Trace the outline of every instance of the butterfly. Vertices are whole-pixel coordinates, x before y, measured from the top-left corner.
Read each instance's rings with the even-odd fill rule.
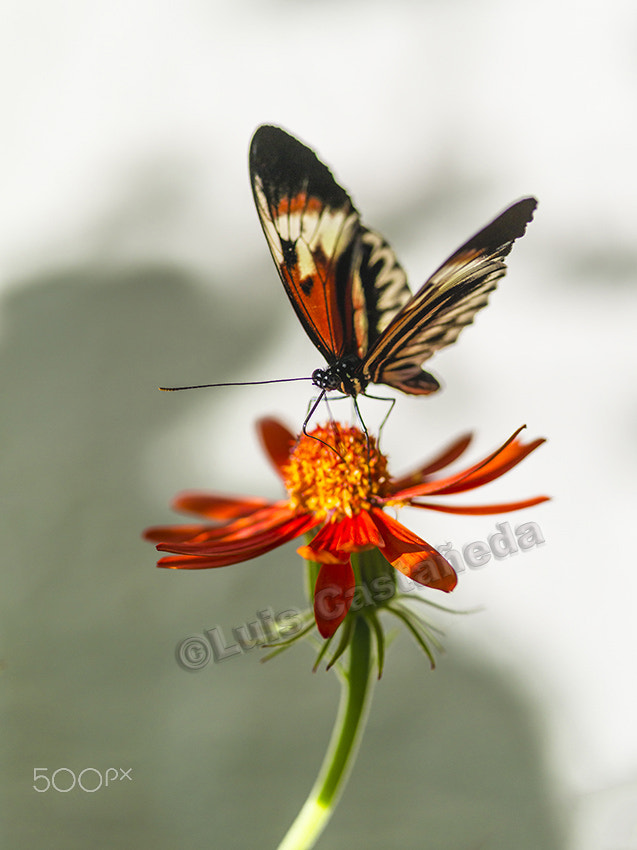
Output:
[[[310,148],[279,127],[262,124],[255,132],[250,147],[249,164],[252,189],[260,222],[286,292],[301,323],[313,344],[327,361],[327,367],[314,370],[311,380],[323,393],[334,389],[353,397],[364,394],[369,384],[384,384],[411,395],[428,395],[441,388],[437,378],[420,367],[436,352],[454,342],[461,331],[487,303],[488,295],[507,271],[504,260],[516,239],[522,237],[538,203],[532,196],[517,201],[455,251],[413,295],[395,253],[381,234],[363,225],[352,200]]]

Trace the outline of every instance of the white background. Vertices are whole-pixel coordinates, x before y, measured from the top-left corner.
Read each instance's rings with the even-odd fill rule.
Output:
[[[296,325],[275,278],[253,210],[246,165],[249,138],[259,122],[279,123],[310,144],[351,192],[366,221],[386,233],[416,285],[467,237],[513,200],[531,192],[541,200],[534,221],[511,255],[509,275],[461,342],[429,365],[446,386],[437,399],[401,399],[383,437],[396,468],[404,468],[467,427],[478,430],[474,453],[487,452],[524,421],[530,437],[545,435],[550,441],[482,499],[498,501],[549,492],[552,503],[504,520],[538,522],[547,540],[543,548],[463,574],[454,605],[485,605],[483,614],[454,623],[454,640],[465,641],[527,683],[546,723],[551,766],[570,812],[571,845],[579,850],[637,849],[637,700],[635,672],[637,574],[634,553],[636,434],[635,360],[637,183],[635,173],[637,86],[637,12],[630,2],[408,2],[283,2],[5,2],[0,27],[1,144],[0,267],[6,296],[43,269],[92,257],[179,262],[233,284],[249,311],[252,287],[269,287],[281,305],[280,346],[246,371],[245,380],[309,374],[321,360]],[[293,385],[272,391],[228,391],[231,402],[223,423],[223,447],[215,440],[198,460],[201,483],[214,473],[232,489],[277,494],[251,435],[251,420],[273,405],[298,425],[307,399],[307,388]],[[158,456],[187,438],[201,447],[209,428],[205,413],[151,445],[143,464],[149,485],[169,492],[185,484],[175,471],[164,482]],[[485,540],[497,520],[416,515],[408,522],[434,543]],[[246,460],[239,471],[231,459],[238,453]],[[211,366],[209,380],[225,380]]]

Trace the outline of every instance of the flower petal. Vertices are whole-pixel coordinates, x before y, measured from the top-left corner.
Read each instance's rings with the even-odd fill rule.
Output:
[[[342,552],[336,548],[335,541],[339,537],[338,523],[326,523],[318,532],[309,544],[302,546],[297,549],[298,554],[304,559],[314,561],[325,564],[341,564],[346,563],[349,559],[349,554]]]
[[[391,480],[390,485],[392,494],[401,491],[421,483],[431,474],[449,465],[463,454],[468,447],[472,439],[472,434],[468,433],[461,436],[431,459],[420,467],[405,475]]]
[[[517,465],[546,441],[545,438],[538,438],[526,444],[516,439],[490,460],[450,487],[445,488],[444,493],[457,493],[480,487],[502,476]]]
[[[305,530],[315,524],[315,520],[308,514],[296,514],[285,508],[277,508],[273,507],[256,522],[236,528],[236,523],[224,529],[212,528],[189,540],[167,545],[162,542],[156,547],[161,551],[169,551],[177,554],[212,555],[249,550],[260,545],[260,541],[269,539],[271,535],[284,534],[289,527],[301,526]]]
[[[282,468],[288,463],[290,454],[296,443],[296,437],[281,423],[272,417],[264,417],[257,421],[257,432],[262,446],[277,473],[282,477]]]
[[[446,513],[470,515],[482,515],[503,513],[515,511],[525,508],[531,507],[551,499],[546,496],[540,496],[521,501],[488,505],[468,506],[441,505],[434,503],[413,501],[409,502],[411,507],[422,508]]]
[[[268,501],[264,499],[253,497],[239,497],[227,496],[201,491],[185,491],[177,496],[173,501],[172,506],[175,510],[197,514],[217,521],[228,521],[243,516],[247,516],[267,505]]]
[[[348,561],[352,552],[363,551],[378,547],[384,542],[378,529],[367,511],[362,511],[352,517],[347,517],[323,526],[311,542],[297,550],[302,557],[322,563],[344,563]]]
[[[192,539],[206,531],[208,527],[204,525],[198,524],[199,525],[155,526],[145,529],[142,536],[147,540],[158,543],[172,541],[179,542]]]
[[[355,577],[351,564],[348,560],[345,564],[324,564],[321,568],[316,583],[314,593],[314,613],[318,629],[323,638],[329,638],[334,634],[347,614],[353,598],[355,589]]]
[[[170,542],[179,543],[184,542],[199,543],[234,535],[236,537],[252,533],[255,528],[262,527],[264,522],[271,523],[273,515],[286,503],[270,503],[261,499],[236,499],[191,491],[177,497],[176,502],[178,507],[184,510],[211,516],[218,515],[219,520],[224,516],[231,520],[234,514],[234,521],[212,525],[197,524],[156,526],[146,529],[142,535],[145,539],[168,546]]]
[[[525,426],[521,427],[499,448],[484,459],[465,470],[443,479],[429,481],[392,494],[392,498],[406,500],[425,495],[441,495],[462,492],[479,487],[501,476],[519,463],[529,454],[545,441],[542,437],[528,444],[524,444],[516,437]]]
[[[230,534],[220,538],[194,541],[158,543],[157,550],[175,553],[182,557],[174,558],[162,558],[157,565],[163,567],[193,569],[220,567],[248,560],[263,554],[312,529],[316,524],[315,518],[308,514],[293,514],[283,511],[273,512],[269,523],[263,522],[251,530],[246,529],[240,536]]]
[[[384,557],[397,569],[405,575],[418,583],[447,592],[453,590],[457,583],[457,576],[450,563],[431,546],[400,523],[378,509],[373,509],[373,518],[383,537],[384,545],[379,548]]]
[[[169,526],[149,529],[145,534],[153,534],[147,538],[166,544],[166,551],[183,551],[183,546],[178,550],[168,547],[168,541],[179,542],[201,548],[202,544],[218,545],[247,538],[262,530],[269,528],[290,516],[294,515],[284,502],[269,504],[247,516],[242,516],[224,525],[205,525]],[[162,531],[166,531],[166,539],[160,536]]]

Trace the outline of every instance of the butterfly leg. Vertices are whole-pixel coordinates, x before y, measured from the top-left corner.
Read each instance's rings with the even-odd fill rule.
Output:
[[[307,426],[310,420],[318,406],[323,399],[326,394],[326,390],[322,390],[318,397],[311,399],[308,405],[306,416],[302,426],[303,435],[308,437],[310,436],[307,431]]]
[[[352,395],[352,401],[353,405],[356,415],[356,417],[366,438],[368,449],[368,460],[369,458],[369,435],[368,430],[361,413],[356,397]]]
[[[352,401],[358,421],[359,421],[366,440],[367,457],[368,477],[371,486],[371,471],[370,464],[371,454],[370,439],[368,430],[362,415],[357,401],[356,396],[352,396]]]
[[[380,444],[380,440],[383,429],[396,403],[396,398],[376,396],[366,393],[362,393],[366,398],[370,398],[382,401],[389,402],[389,407],[378,428],[378,444]]]
[[[322,390],[317,398],[311,400],[308,406],[308,412],[302,426],[302,432],[304,436],[314,439],[321,443],[333,451],[343,460],[345,459],[336,448],[325,441],[307,432],[307,426],[311,418],[321,402],[326,395],[327,390]]]

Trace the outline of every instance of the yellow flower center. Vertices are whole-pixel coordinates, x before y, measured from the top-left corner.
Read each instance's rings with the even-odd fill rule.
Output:
[[[308,435],[301,435],[283,472],[291,508],[309,512],[320,520],[329,518],[333,520],[350,517],[370,508],[377,498],[384,495],[388,482],[386,457],[379,451],[375,439],[371,436],[367,439],[366,435],[356,428],[331,423],[316,428]]]

